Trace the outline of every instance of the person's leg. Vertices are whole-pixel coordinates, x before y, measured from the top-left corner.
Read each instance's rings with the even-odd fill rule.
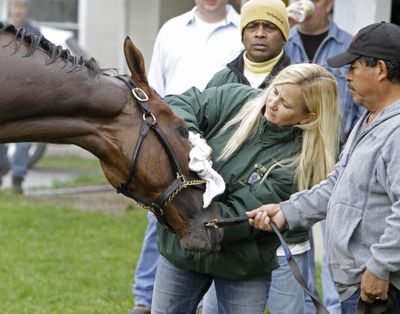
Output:
[[[203,296],[211,284],[212,280],[211,276],[198,273],[185,271],[174,266],[161,255],[157,268],[153,293],[153,298],[151,310],[151,314],[191,314],[196,313],[197,307]]]
[[[268,294],[271,282],[271,275],[268,275],[245,281],[235,281],[218,278],[214,278],[215,287],[218,305],[218,314],[257,314],[264,313],[268,296]],[[205,299],[203,302],[204,305],[203,310],[203,314],[216,314],[209,312],[205,312],[204,308],[209,308],[204,304],[208,301]]]
[[[26,175],[28,170],[29,154],[29,150],[32,144],[30,143],[16,143],[15,146],[16,147],[15,152],[13,156],[11,168],[12,173],[13,177],[19,177],[24,178]]]
[[[0,144],[0,178],[1,178],[9,171],[10,167],[10,165],[7,154],[8,150],[8,146],[5,144]]]
[[[210,287],[205,295],[204,294],[202,308],[202,313],[211,313],[218,314],[218,305],[214,280],[212,284]]]
[[[310,249],[307,253],[307,264],[308,268],[307,285],[309,289],[313,294],[317,296],[318,294],[316,287],[316,271],[314,251],[314,240],[312,232],[312,229],[310,229],[309,232]],[[316,309],[310,297],[306,293],[305,302],[305,313],[308,314],[314,314],[316,313]]]
[[[136,268],[134,276],[134,283],[132,288],[135,299],[135,305],[143,305],[147,307],[151,307],[154,282],[158,261],[160,255],[157,246],[157,240],[156,219],[150,211],[148,214],[148,224],[145,233],[140,256]]]
[[[268,305],[271,313],[276,314],[285,314],[289,313],[294,314],[304,314],[305,310],[305,293],[303,289],[296,280],[291,270],[285,257],[283,256],[278,256],[278,262],[280,267],[276,269],[272,272],[272,281],[268,301]],[[307,282],[308,272],[308,253],[304,251],[304,253],[293,256],[306,282]]]
[[[323,296],[323,302],[330,314],[341,314],[341,304],[339,300],[339,296],[335,287],[330,273],[328,269],[326,255],[326,239],[325,235],[326,229],[326,222],[324,219],[321,223],[321,228],[323,239],[323,257],[322,266],[321,277]]]
[[[29,150],[31,146],[31,143],[15,143],[16,148],[11,162],[12,182],[12,189],[14,192],[21,193],[23,192],[22,183],[26,175],[28,170],[29,154]]]
[[[341,314],[352,314],[356,313],[357,306],[360,296],[360,289],[357,289],[355,293],[349,298],[342,302],[341,303]]]

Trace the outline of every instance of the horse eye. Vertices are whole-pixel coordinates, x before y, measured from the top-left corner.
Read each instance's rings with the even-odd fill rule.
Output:
[[[187,128],[183,127],[178,127],[178,131],[181,135],[182,137],[187,138],[189,137],[189,132]]]

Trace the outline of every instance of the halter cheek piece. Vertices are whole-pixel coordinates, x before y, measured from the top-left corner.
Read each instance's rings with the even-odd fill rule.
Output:
[[[146,209],[151,211],[162,225],[172,230],[171,226],[166,222],[163,209],[183,190],[191,186],[204,189],[205,180],[196,179],[189,179],[184,175],[177,159],[173,148],[167,139],[150,109],[148,103],[149,98],[141,88],[135,87],[131,79],[126,76],[115,76],[120,79],[129,87],[136,102],[143,113],[143,119],[138,137],[132,158],[129,175],[125,182],[117,185],[117,192],[133,199]],[[153,130],[163,145],[170,159],[176,178],[161,194],[157,200],[153,201],[139,196],[128,190],[128,186],[134,180],[135,169],[141,146],[146,135],[149,133],[151,128]]]

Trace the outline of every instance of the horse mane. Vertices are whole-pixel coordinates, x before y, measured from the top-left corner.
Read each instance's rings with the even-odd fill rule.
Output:
[[[16,53],[21,46],[23,42],[30,44],[30,49],[24,57],[30,57],[39,47],[45,50],[49,57],[46,61],[46,65],[50,65],[60,59],[66,62],[65,67],[69,64],[72,65],[72,69],[68,72],[76,71],[86,67],[88,70],[90,79],[95,79],[104,72],[104,71],[90,61],[85,59],[81,56],[73,56],[69,50],[70,49],[64,49],[61,45],[56,45],[45,38],[43,35],[27,34],[25,28],[17,28],[13,25],[8,23],[4,23],[0,21],[0,33],[7,32],[14,35],[14,39],[3,47],[10,45],[14,41],[18,41],[19,44],[13,53]]]

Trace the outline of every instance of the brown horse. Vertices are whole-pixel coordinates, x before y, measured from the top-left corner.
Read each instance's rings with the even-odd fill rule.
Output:
[[[24,29],[16,29],[11,25],[0,23],[0,143],[19,142],[40,142],[74,144],[90,152],[99,159],[104,173],[111,184],[124,194],[135,199],[154,211],[160,221],[175,231],[180,236],[182,248],[206,253],[217,249],[222,233],[218,230],[207,231],[204,224],[212,219],[220,217],[215,206],[211,205],[206,209],[202,208],[202,190],[197,176],[188,169],[189,144],[187,127],[183,120],[176,116],[157,94],[148,85],[142,55],[128,37],[124,44],[124,52],[131,76],[124,79],[120,76],[105,75],[94,62],[71,56],[69,52],[39,36],[32,35],[26,36]]]

